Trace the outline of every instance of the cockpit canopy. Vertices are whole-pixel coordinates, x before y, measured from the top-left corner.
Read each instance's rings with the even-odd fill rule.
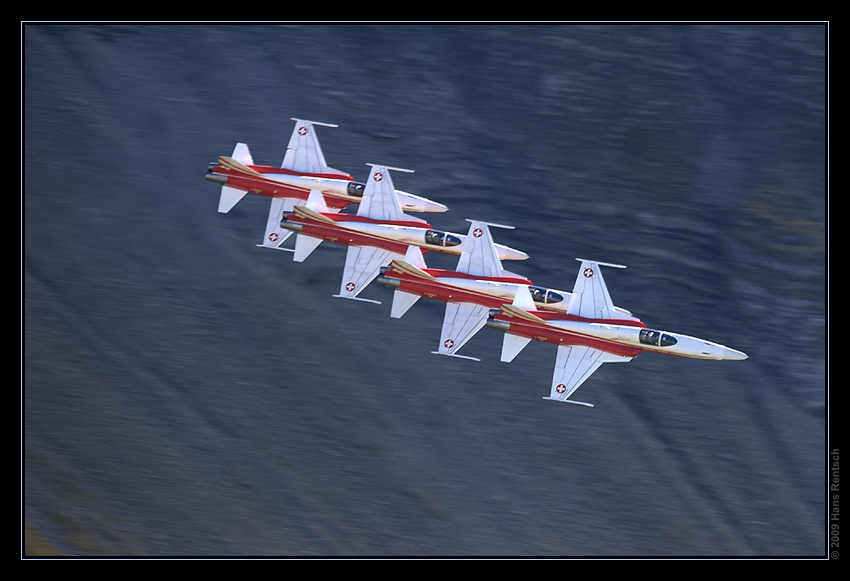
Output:
[[[648,329],[642,329],[639,335],[639,339],[641,343],[654,346],[659,346],[663,347],[675,345],[677,343],[677,339],[671,335],[654,330]]]
[[[428,244],[444,247],[450,247],[460,245],[462,241],[456,236],[443,232],[431,229],[428,229],[425,234],[425,242]]]
[[[346,189],[347,194],[353,197],[362,198],[366,185],[360,182],[351,181],[347,184]]]
[[[564,297],[558,293],[550,289],[534,286],[530,286],[529,289],[533,301],[537,303],[548,304],[558,303],[563,301]]]

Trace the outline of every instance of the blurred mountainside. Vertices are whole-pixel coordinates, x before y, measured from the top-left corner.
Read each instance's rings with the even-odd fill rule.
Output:
[[[23,30],[23,351],[24,549],[27,555],[542,555],[546,556],[695,555],[823,556],[827,512],[823,496],[827,371],[826,28],[822,25],[26,25]],[[467,217],[513,225],[514,231],[493,231],[497,241],[530,253],[530,260],[503,265],[543,286],[571,290],[580,257],[628,265],[605,275],[613,300],[655,328],[691,334],[747,352],[745,362],[707,362],[643,354],[625,366],[604,366],[579,389],[592,410],[546,402],[555,349],[535,342],[510,364],[499,363],[500,333],[486,327],[462,349],[481,363],[433,357],[445,306],[423,298],[400,320],[389,319],[390,291],[374,284],[361,295],[383,301],[379,306],[336,300],[344,249],[325,242],[301,265],[285,253],[258,249],[269,201],[249,194],[227,215],[216,213],[219,188],[203,178],[208,163],[245,141],[258,164],[279,165],[292,129],[291,116],[340,125],[317,130],[328,163],[364,182],[367,162],[410,168],[414,174],[393,174],[396,187],[449,205],[449,213],[423,215],[436,228],[465,234]],[[454,268],[455,259],[428,253],[428,266]]]

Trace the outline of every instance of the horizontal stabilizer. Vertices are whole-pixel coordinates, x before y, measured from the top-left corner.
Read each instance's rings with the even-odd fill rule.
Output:
[[[516,356],[531,340],[530,338],[511,334],[505,332],[501,356],[501,362],[511,362]]]
[[[296,237],[294,261],[297,262],[303,262],[319,245],[323,239],[307,236],[303,234],[298,234]]]
[[[239,190],[225,185],[226,186],[222,186],[218,209],[218,213],[228,213],[244,196],[247,192],[243,190]]]
[[[421,297],[418,295],[406,292],[396,289],[393,296],[393,300],[390,317],[398,319],[402,317]]]

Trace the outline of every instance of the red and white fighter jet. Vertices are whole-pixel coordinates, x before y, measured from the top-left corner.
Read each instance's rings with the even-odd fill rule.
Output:
[[[523,287],[541,308],[566,311],[570,302],[570,294],[563,291],[534,286],[527,278],[505,270],[502,266],[497,248],[492,238],[490,227],[509,228],[513,227],[467,219],[471,223],[468,234],[460,248],[462,253],[455,271],[427,267],[418,248],[410,246],[404,260],[394,260],[389,267],[382,268],[377,282],[395,289],[390,317],[401,318],[421,296],[447,302],[438,350],[431,353],[476,360],[480,359],[457,354],[458,350],[476,334],[487,322],[491,310],[513,302],[519,287]]]
[[[487,325],[505,331],[501,360],[509,363],[531,340],[552,343],[558,346],[555,368],[549,396],[545,399],[591,406],[593,405],[568,399],[578,388],[604,362],[628,362],[640,352],[647,351],[700,359],[741,360],[748,358],[743,352],[712,342],[681,334],[648,329],[640,320],[613,305],[599,266],[621,268],[625,266],[581,259],[581,264],[568,310],[564,313],[538,310],[529,293],[520,288],[513,303],[492,311]]]
[[[255,164],[248,146],[239,142],[230,157],[222,156],[209,166],[206,179],[222,184],[218,212],[227,213],[249,192],[272,198],[263,242],[257,246],[279,249],[291,232],[280,228],[282,212],[291,212],[295,205],[304,203],[312,190],[320,190],[329,211],[337,212],[350,204],[361,202],[365,184],[355,181],[351,175],[328,166],[316,135],[315,126],[338,127],[331,124],[293,118],[296,123],[280,168]],[[401,205],[406,211],[421,212],[446,212],[447,206],[403,191],[395,191]]]
[[[319,191],[314,189],[305,205],[294,206],[292,213],[283,215],[281,227],[298,233],[296,237],[294,261],[301,262],[324,240],[348,246],[340,293],[334,297],[354,299],[378,275],[380,268],[395,259],[401,260],[405,257],[410,246],[443,253],[460,254],[466,236],[435,230],[425,220],[404,214],[395,191],[389,170],[408,172],[412,171],[367,163],[371,169],[357,214],[329,212]],[[500,259],[523,260],[529,258],[526,253],[501,245],[495,245],[495,252]],[[357,299],[369,302],[379,302],[366,299]]]

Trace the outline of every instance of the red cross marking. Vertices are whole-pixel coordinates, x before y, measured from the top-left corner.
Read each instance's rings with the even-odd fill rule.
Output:
[[[303,136],[307,134],[307,128],[303,126],[298,129],[298,131],[299,135]]]
[[[381,172],[376,172],[374,175],[374,179],[376,182],[380,182],[383,178],[383,176]]]
[[[592,268],[588,267],[586,267],[583,272],[583,275],[587,278],[591,278],[594,274],[594,272]]]
[[[565,393],[566,389],[566,387],[563,383],[556,385],[556,389],[557,393],[561,394]]]
[[[345,285],[345,289],[350,292],[354,290],[355,289],[355,285],[353,282],[349,282]]]
[[[278,234],[274,232],[269,235],[269,240],[273,242],[276,242],[278,239]]]
[[[480,238],[483,234],[483,233],[482,229],[478,228],[475,228],[473,231],[473,236],[477,238]]]
[[[446,339],[448,340],[444,341],[444,345],[447,349],[451,349],[454,345],[454,341],[451,339]]]

